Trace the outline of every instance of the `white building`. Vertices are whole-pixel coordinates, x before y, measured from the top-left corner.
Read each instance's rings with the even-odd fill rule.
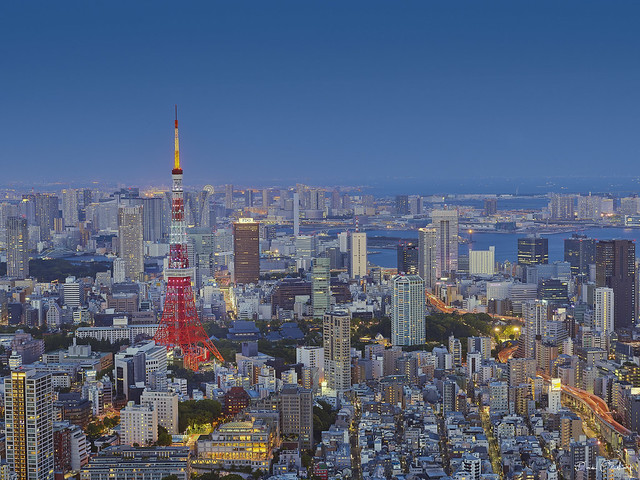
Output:
[[[615,330],[614,315],[614,292],[612,288],[604,287],[599,287],[595,289],[594,296],[594,309],[593,324],[594,330],[607,334],[611,334]]]
[[[324,376],[324,348],[317,346],[300,346],[296,348],[296,363],[300,363],[309,368],[316,368],[322,379]]]
[[[425,291],[423,279],[416,275],[398,275],[393,277],[392,282],[393,286],[392,307],[392,344],[401,346],[406,345],[416,345],[425,343]]]
[[[166,428],[169,434],[176,435],[179,433],[178,424],[178,396],[175,392],[163,391],[153,391],[147,389],[141,394],[140,404],[152,404],[157,413],[157,418],[158,424]]]
[[[125,408],[120,411],[121,421],[121,429],[120,431],[121,443],[129,445],[137,444],[140,446],[147,446],[157,441],[158,437],[158,417],[157,412],[153,406],[148,404],[141,405],[137,405],[131,400]]]
[[[366,233],[362,232],[355,232],[351,234],[350,263],[350,268],[351,278],[363,278],[367,273],[367,240]]]
[[[432,227],[419,228],[418,245],[418,273],[424,281],[426,288],[433,289],[437,280],[437,267],[436,228]]]
[[[551,413],[556,414],[560,411],[562,407],[561,402],[561,381],[558,377],[553,379],[551,379],[551,383],[548,396],[548,411]]]
[[[474,275],[491,276],[495,274],[495,246],[490,246],[488,250],[469,250],[469,271],[470,275]]]
[[[446,274],[457,271],[458,267],[458,214],[457,210],[434,210],[431,215],[432,217],[432,226],[436,228],[436,242],[437,274],[438,278],[442,277]]]
[[[500,381],[496,381],[489,384],[490,405],[490,413],[509,414],[509,388],[508,383]]]

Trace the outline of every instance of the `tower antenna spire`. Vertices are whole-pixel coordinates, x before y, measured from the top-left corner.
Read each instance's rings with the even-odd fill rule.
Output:
[[[183,173],[180,165],[179,146],[178,124],[177,107],[177,103],[175,106],[175,138],[174,142],[175,146],[174,161],[174,170],[173,168],[174,173]]]

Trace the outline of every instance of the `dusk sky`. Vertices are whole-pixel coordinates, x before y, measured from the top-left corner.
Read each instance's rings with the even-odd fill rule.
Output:
[[[82,2],[1,2],[0,20],[2,68],[0,72],[3,182],[106,180],[135,184],[168,183],[173,153],[173,104],[179,105],[182,155],[186,183],[285,184],[353,184],[435,180],[445,177],[604,175],[637,176],[640,153],[640,3],[636,1],[504,1],[316,1]]]

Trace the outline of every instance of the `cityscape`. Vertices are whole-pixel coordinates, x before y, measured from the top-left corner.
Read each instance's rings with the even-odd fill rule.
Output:
[[[467,13],[434,2],[334,4],[271,2],[229,6],[217,1],[184,5],[82,6],[63,1],[57,11],[7,4],[13,34],[8,112],[34,115],[33,122],[9,127],[0,197],[0,480],[623,480],[640,478],[640,211],[640,176],[636,176],[637,141],[624,137],[640,98],[626,90],[640,71],[635,6],[544,2],[530,10],[499,1],[492,12],[466,1]],[[424,107],[421,97],[404,98],[420,83],[451,78],[440,94],[463,99],[483,81],[464,76],[489,65],[496,85],[506,97],[519,90],[518,116],[534,115],[543,87],[524,80],[534,67],[538,79],[555,78],[533,150],[525,132],[505,131],[498,103],[474,126],[445,127],[455,117],[441,116],[443,127],[405,140],[425,124],[397,99]],[[551,108],[554,94],[572,104],[583,86],[593,109],[565,129],[567,145],[544,135],[545,128],[565,128],[564,105]],[[177,84],[169,87],[154,76],[167,62],[162,44],[199,63],[199,74],[166,73]],[[74,99],[55,124],[42,126],[59,100]],[[118,123],[120,108],[127,119],[96,134],[101,113]],[[437,74],[415,61],[423,55],[444,68]],[[223,91],[215,102],[200,90],[205,83]],[[374,49],[381,68],[369,77],[369,56]],[[240,120],[226,94],[238,102],[238,111],[261,120]],[[318,90],[318,97],[296,104],[305,89]],[[607,116],[597,132],[587,117]],[[106,139],[123,125],[117,147]],[[374,99],[384,120],[370,119]],[[52,132],[67,133],[60,151]],[[519,71],[520,53],[534,66]],[[469,145],[449,143],[460,131]],[[175,41],[153,36],[173,30]],[[490,137],[479,144],[474,127]],[[337,132],[351,124],[352,138]],[[624,100],[625,107],[596,106]],[[52,46],[40,39],[58,33]],[[147,87],[131,89],[131,77]],[[367,140],[359,152],[351,141]],[[602,148],[610,154],[594,162]]]

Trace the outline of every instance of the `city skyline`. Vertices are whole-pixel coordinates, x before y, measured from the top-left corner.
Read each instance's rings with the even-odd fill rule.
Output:
[[[448,186],[452,172],[442,166],[456,163],[456,180],[497,177],[522,178],[522,166],[534,163],[538,172],[553,176],[600,176],[603,162],[607,162],[607,176],[626,176],[637,155],[634,108],[639,99],[635,87],[640,69],[633,21],[640,7],[628,1],[605,6],[585,2],[537,3],[534,9],[503,2],[493,10],[468,2],[461,7],[424,2],[398,7],[353,1],[327,10],[324,5],[281,2],[279,6],[255,4],[247,7],[198,2],[177,9],[160,1],[150,8],[140,5],[81,6],[60,3],[55,10],[15,4],[5,6],[7,17],[13,20],[4,30],[14,48],[7,50],[7,64],[12,66],[5,78],[8,97],[0,126],[8,135],[5,159],[41,168],[10,173],[13,181],[90,181],[98,178],[116,182],[129,178],[165,183],[158,167],[170,147],[165,119],[175,103],[180,104],[185,128],[184,161],[194,179],[207,178],[216,183],[330,182],[339,174],[344,183],[391,185],[424,182],[425,177]],[[384,168],[393,161],[393,173]]]

